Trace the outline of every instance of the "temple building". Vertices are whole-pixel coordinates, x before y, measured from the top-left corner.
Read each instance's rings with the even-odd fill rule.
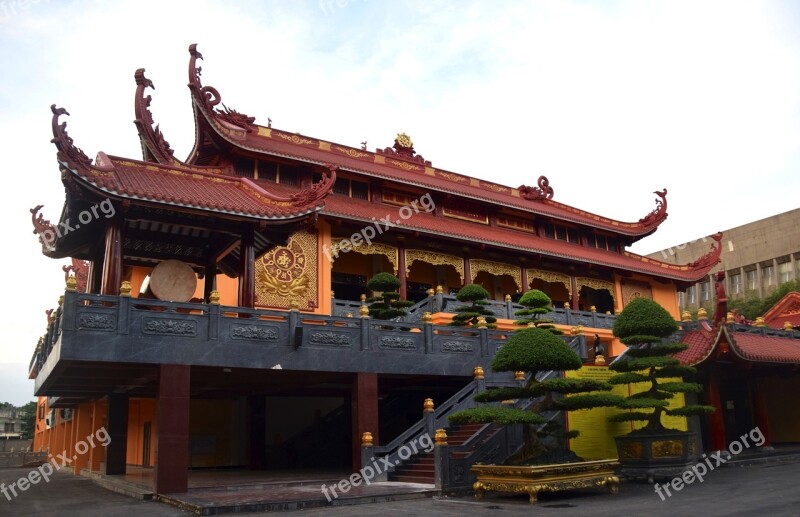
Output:
[[[634,297],[652,298],[679,319],[677,292],[706,277],[719,260],[721,235],[715,235],[704,254],[687,264],[674,264],[625,251],[628,246],[656,231],[667,216],[667,189],[657,191],[654,210],[633,222],[617,221],[557,202],[556,185],[541,176],[535,185],[512,187],[448,171],[421,157],[407,134],[399,133],[391,146],[371,151],[279,129],[223,105],[220,91],[201,82],[199,50],[189,47],[189,88],[195,123],[195,144],[185,161],[177,158],[150,112],[152,82],[141,68],[135,72],[135,124],[141,141],[142,158],[117,157],[100,151],[92,161],[67,134],[66,109],[52,106],[53,141],[66,198],[59,220],[49,223],[38,206],[30,211],[45,256],[73,261],[65,270],[68,286],[36,348],[29,371],[40,406],[33,450],[67,451],[76,474],[83,471],[122,474],[133,467],[149,471],[156,493],[186,492],[191,468],[295,469],[308,468],[360,469],[362,444],[389,454],[415,433],[447,427],[447,414],[470,403],[476,380],[497,386],[515,380],[490,373],[491,358],[512,330],[517,298],[530,288],[545,291],[556,305],[550,316],[588,363],[594,357],[585,340],[598,336],[610,357],[624,349],[610,334],[616,314]],[[382,271],[399,277],[401,298],[416,302],[400,322],[371,319],[362,301],[369,278]],[[497,329],[448,326],[459,288],[468,283],[480,283],[491,295],[489,307],[498,318]],[[110,436],[109,446],[76,451],[76,444],[102,427]],[[422,466],[404,474],[400,460],[390,479],[433,480],[433,471]],[[461,429],[461,443],[487,427]]]

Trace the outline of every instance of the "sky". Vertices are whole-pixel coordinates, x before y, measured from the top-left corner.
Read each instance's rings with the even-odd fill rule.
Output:
[[[194,124],[187,85],[188,45],[196,42],[203,55],[203,83],[218,88],[224,104],[278,128],[356,147],[366,140],[370,150],[391,146],[397,133],[409,133],[417,151],[436,167],[515,187],[547,175],[557,201],[619,220],[636,221],[655,208],[655,190],[668,189],[669,216],[656,233],[631,247],[632,252],[647,254],[798,207],[800,156],[800,2],[674,1],[502,1],[372,0],[132,2],[95,1],[0,0],[0,131],[5,199],[0,205],[5,241],[0,309],[0,400],[20,404],[32,399],[33,383],[25,378],[37,339],[45,332],[45,310],[55,306],[64,286],[63,262],[44,257],[32,230],[29,209],[43,203],[45,218],[57,221],[65,199],[51,138],[51,103],[68,109],[68,132],[91,158],[99,152],[140,159],[141,151],[133,122],[134,71],[142,66],[155,85],[151,110],[178,157],[185,158],[193,144]]]

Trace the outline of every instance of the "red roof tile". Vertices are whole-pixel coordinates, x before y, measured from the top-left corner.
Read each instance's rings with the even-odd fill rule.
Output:
[[[742,332],[729,332],[732,348],[740,358],[758,362],[781,363],[800,364],[800,340]]]
[[[775,328],[783,328],[786,321],[789,321],[793,327],[800,326],[800,293],[793,291],[788,293],[764,314],[765,323],[769,326]]]
[[[712,349],[715,342],[715,334],[712,330],[703,328],[698,330],[691,331],[684,333],[680,341],[682,343],[688,345],[687,349],[674,355],[684,365],[696,365],[708,356]]]

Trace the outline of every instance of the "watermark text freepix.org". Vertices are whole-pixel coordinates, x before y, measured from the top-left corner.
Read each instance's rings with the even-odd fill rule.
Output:
[[[75,460],[97,446],[107,447],[111,440],[105,428],[101,427],[92,434],[88,435],[84,440],[78,441],[75,445],[75,453],[70,459],[66,450],[61,453],[54,456],[50,453],[49,461],[30,471],[27,476],[22,477],[16,481],[6,486],[5,483],[0,483],[0,492],[10,501],[21,493],[26,491],[33,485],[35,485],[42,481],[48,483],[52,474],[62,468],[67,467]]]
[[[727,451],[718,451],[714,453],[702,455],[701,461],[674,478],[668,483],[662,485],[656,482],[654,489],[663,502],[672,495],[670,488],[676,492],[697,481],[701,484],[709,472],[726,463],[733,457],[752,445],[758,447],[763,445],[767,440],[758,426],[730,444]]]
[[[99,218],[101,213],[107,220],[115,215],[115,209],[112,203],[108,198],[101,202],[96,204],[81,212],[77,216],[78,222],[71,224],[69,217],[52,228],[44,230],[40,235],[42,241],[48,248],[52,248],[56,238],[61,238],[71,232],[79,229],[82,225],[86,225]]]
[[[430,435],[426,433],[409,442],[398,449],[398,455],[400,459],[392,463],[387,455],[379,458],[371,457],[372,464],[364,466],[359,472],[352,474],[349,478],[340,480],[337,484],[329,486],[325,484],[321,485],[321,491],[329,503],[334,499],[338,499],[339,493],[344,494],[350,491],[351,487],[357,487],[363,484],[369,485],[376,476],[389,470],[400,463],[400,460],[407,460],[412,456],[421,452],[430,453],[434,447],[434,442]]]
[[[413,200],[408,204],[401,207],[398,212],[399,219],[393,219],[391,214],[388,214],[384,217],[380,219],[372,218],[372,224],[366,226],[359,231],[331,246],[323,245],[323,252],[327,258],[331,262],[337,258],[340,253],[346,253],[365,244],[369,246],[374,238],[392,228],[401,226],[403,221],[407,220],[421,211],[429,214],[435,210],[435,203],[428,192],[416,200]]]

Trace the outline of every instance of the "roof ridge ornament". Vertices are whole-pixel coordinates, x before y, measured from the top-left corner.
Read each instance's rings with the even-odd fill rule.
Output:
[[[695,261],[687,264],[688,268],[693,271],[709,268],[720,262],[721,250],[721,241],[723,234],[722,232],[718,232],[710,236],[716,242],[712,243],[710,251]]]
[[[211,86],[203,86],[201,80],[202,67],[197,66],[197,59],[203,59],[202,55],[197,49],[197,44],[194,43],[189,46],[190,59],[189,66],[189,87],[192,92],[199,100],[208,112],[218,118],[230,124],[240,127],[248,133],[255,130],[255,118],[239,112],[222,104],[224,109],[214,108],[221,103],[221,96],[218,90]]]
[[[43,205],[38,205],[30,210],[32,223],[34,227],[33,234],[38,235],[42,248],[43,254],[48,255],[55,250],[54,243],[57,236],[57,228],[48,220],[44,219],[44,215],[38,212],[45,206]]]
[[[667,216],[667,201],[666,197],[667,193],[667,189],[665,188],[661,191],[652,192],[658,196],[656,200],[656,208],[639,220],[639,223],[645,226],[648,226],[661,223]]]
[[[403,132],[397,134],[392,147],[387,147],[383,149],[376,148],[376,154],[396,157],[427,166],[432,166],[431,162],[426,160],[414,150],[413,143],[409,135]],[[366,148],[366,142],[362,142],[362,149]]]
[[[547,177],[543,175],[540,175],[537,181],[537,186],[533,187],[524,185],[518,187],[521,197],[527,200],[535,201],[552,200],[554,194],[554,190],[550,185]]]
[[[62,115],[70,115],[68,111],[64,108],[57,108],[55,104],[51,104],[51,110],[53,114],[52,125],[53,138],[50,143],[54,143],[58,150],[57,157],[60,161],[65,162],[69,167],[85,169],[92,167],[92,160],[79,148],[74,145],[74,141],[68,134],[66,128],[67,124],[66,121],[59,124],[59,117]]]
[[[143,96],[147,87],[155,89],[153,82],[144,76],[145,68],[138,68],[134,75],[137,86],[135,97],[135,114],[136,118],[134,121],[142,141],[143,159],[147,161],[154,161],[158,163],[173,165],[178,163],[174,156],[174,151],[160,130],[160,125],[156,124],[153,128],[154,121],[150,108],[152,95]],[[152,154],[153,160],[149,159],[148,154]]]
[[[328,170],[328,174],[323,174],[320,181],[312,184],[309,188],[292,195],[291,199],[293,206],[297,207],[308,206],[316,203],[322,200],[329,195],[332,191],[333,186],[336,180],[336,173],[338,166],[326,162],[325,166]]]

